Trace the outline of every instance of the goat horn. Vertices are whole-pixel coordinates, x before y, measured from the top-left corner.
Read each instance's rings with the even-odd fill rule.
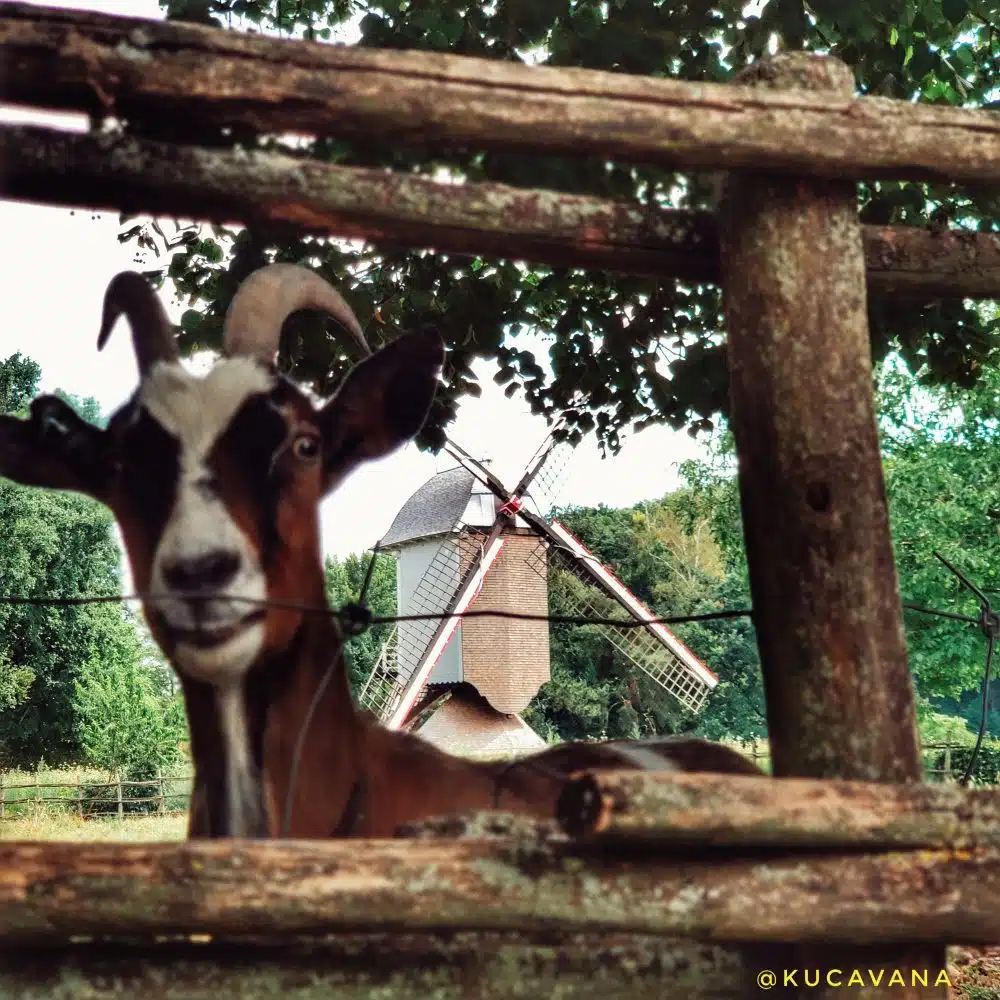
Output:
[[[109,283],[104,297],[102,319],[97,345],[99,351],[104,348],[115,322],[123,313],[127,318],[131,329],[134,349],[140,377],[144,377],[156,361],[172,362],[179,360],[179,352],[170,323],[161,301],[145,278],[132,270],[118,273]]]
[[[250,356],[270,366],[278,349],[282,325],[289,315],[303,308],[323,309],[339,321],[349,332],[364,357],[371,353],[358,320],[349,305],[327,281],[314,272],[300,265],[277,263],[262,267],[247,277],[234,295],[225,319],[223,345],[227,356]]]

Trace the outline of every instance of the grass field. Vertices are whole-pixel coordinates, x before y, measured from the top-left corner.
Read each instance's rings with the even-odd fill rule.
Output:
[[[23,816],[0,823],[0,840],[89,841],[145,842],[160,841],[177,841],[185,839],[187,818],[186,813],[161,816],[155,815],[120,818],[116,817],[84,819],[72,814],[55,812],[44,808],[34,809],[28,808]]]

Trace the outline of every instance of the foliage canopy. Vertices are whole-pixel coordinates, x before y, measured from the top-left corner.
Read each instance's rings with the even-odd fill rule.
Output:
[[[594,429],[600,442],[616,450],[622,430],[662,421],[697,432],[712,426],[729,405],[718,288],[557,268],[523,267],[510,261],[458,258],[381,245],[377,251],[258,226],[234,232],[187,230],[155,266],[191,305],[182,321],[184,349],[218,348],[223,317],[236,286],[249,272],[273,259],[308,263],[341,284],[374,344],[421,321],[435,322],[449,345],[445,387],[419,443],[436,448],[461,396],[479,391],[469,363],[476,356],[496,361],[495,381],[523,394],[534,411],[550,417],[566,412],[573,436]],[[698,4],[677,0],[569,0],[532,4],[410,0],[160,0],[170,18],[326,40],[357,23],[362,47],[434,51],[503,60],[720,82],[777,47],[835,54],[853,68],[859,93],[986,108],[1000,81],[1000,17],[995,4],[955,0],[778,0],[748,5],[742,0]],[[332,163],[432,174],[443,169],[457,177],[624,199],[650,206],[712,208],[713,185],[702,176],[590,159],[402,146],[395,141],[326,139],[292,147],[277,138],[191,127],[183,141],[275,149]],[[930,384],[973,385],[996,351],[998,320],[961,301],[894,302],[870,301],[872,348],[877,360],[894,348]],[[1000,227],[1000,195],[983,187],[881,181],[858,186],[862,218],[872,224],[938,225],[948,222],[994,232]],[[318,316],[298,315],[287,323],[282,359],[295,376],[326,393],[349,366]],[[122,235],[148,248],[163,246],[149,226],[133,225]],[[548,337],[548,358],[535,357],[520,335],[535,329]]]

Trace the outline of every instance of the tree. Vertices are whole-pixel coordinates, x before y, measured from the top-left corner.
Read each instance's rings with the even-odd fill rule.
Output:
[[[136,646],[135,631],[116,604],[35,606],[0,604],[0,758],[6,766],[33,766],[43,758],[51,763],[74,761],[82,756],[74,709],[75,683],[84,664],[93,657],[128,657]],[[38,598],[81,595],[111,595],[121,593],[121,555],[109,510],[94,501],[74,493],[34,489],[0,479],[0,523],[5,527],[0,545],[0,578],[4,594]],[[37,388],[41,373],[37,363],[16,354],[0,363],[0,390],[5,406],[22,413]],[[98,412],[96,402],[63,396],[82,413],[92,416]]]
[[[180,743],[187,737],[187,725],[181,697],[158,693],[152,675],[143,669],[137,646],[127,643],[112,653],[105,649],[99,659],[95,654],[85,661],[74,685],[74,703],[77,732],[86,762],[113,775],[140,781],[152,779],[158,769],[175,763],[181,758]]]
[[[351,554],[342,560],[332,556],[325,561],[326,592],[328,601],[333,608],[339,609],[350,603],[359,602],[364,581],[372,558],[370,554]],[[371,672],[391,629],[391,625],[377,625],[349,639],[345,648],[349,678],[352,690],[357,693]],[[396,614],[396,561],[391,555],[380,553],[375,558],[375,562],[364,603],[374,616],[389,617]]]
[[[938,551],[987,591],[1000,592],[1000,486],[995,471],[1000,462],[1000,377],[994,368],[984,372],[975,386],[966,388],[928,384],[926,371],[911,373],[892,355],[879,367],[877,399],[892,541],[902,598],[909,603],[976,616],[978,601],[933,555]],[[908,610],[904,614],[910,668],[915,682],[921,719],[929,725],[935,710],[960,715],[976,730],[981,721],[985,641],[979,628]],[[718,437],[716,463],[693,462],[681,467],[688,486],[665,501],[690,526],[700,517],[709,517],[713,534],[725,553],[730,591],[723,604],[750,607],[737,484],[733,468],[731,436]],[[710,632],[717,637],[733,629],[742,638],[717,656],[731,671],[739,667],[735,683],[725,682],[710,696],[698,730],[713,736],[748,730],[754,715],[762,727],[764,706],[752,626],[744,621],[711,624]],[[678,633],[700,651],[707,640],[708,625],[679,626]],[[993,709],[988,714],[988,730],[1000,733],[1000,713]]]
[[[721,679],[698,717],[693,717],[617,650],[600,626],[551,626],[551,677],[524,716],[545,738],[634,737],[693,730],[713,738],[762,736],[766,729],[760,674],[752,626],[747,619],[672,626],[673,630]],[[749,606],[744,562],[731,558],[715,539],[712,518],[716,510],[705,498],[709,493],[717,507],[729,481],[697,480],[694,467],[687,469],[693,484],[663,498],[628,509],[572,508],[556,515],[656,614],[665,617]],[[550,571],[550,613],[575,614],[576,604],[572,599],[582,585],[570,574]],[[586,594],[601,616],[622,616],[617,604]]]
[[[339,281],[375,343],[421,321],[436,322],[450,347],[443,390],[419,442],[436,448],[461,396],[478,391],[468,363],[476,356],[495,360],[497,381],[524,395],[536,413],[566,414],[572,434],[593,430],[614,451],[623,430],[656,422],[705,430],[728,411],[727,375],[718,288],[654,280],[382,248],[380,252],[256,225],[238,232],[196,227],[170,243],[157,269],[192,306],[181,319],[183,349],[218,348],[223,317],[239,280],[269,260],[306,262]],[[360,13],[361,47],[421,50],[702,81],[724,81],[774,47],[832,53],[851,65],[860,93],[968,107],[990,107],[1000,81],[1000,50],[993,6],[958,0],[841,0],[771,0],[751,16],[742,0],[702,3],[574,0],[559,4],[477,4],[448,0],[428,4],[407,0],[314,0],[293,4],[272,0],[160,0],[169,18],[322,39]],[[706,176],[586,158],[402,147],[396,138],[320,139],[291,147],[282,139],[185,122],[184,142],[277,149],[329,162],[429,173],[632,200],[653,206],[712,208],[715,188]],[[912,372],[923,370],[927,384],[973,385],[996,355],[998,320],[961,301],[905,302],[870,301],[872,349],[878,360],[896,348]],[[935,183],[877,181],[859,185],[859,204],[866,223],[924,226],[949,222],[979,230],[1000,230],[1000,197],[996,189]],[[316,315],[292,317],[280,357],[295,376],[324,393],[339,381],[348,363]],[[529,328],[550,333],[548,359],[538,359],[518,339]],[[131,224],[121,237],[151,247],[162,242],[151,225]],[[176,139],[177,121],[131,124],[145,135]]]
[[[895,555],[904,599],[924,606],[976,616],[978,600],[933,556],[938,551],[984,590],[996,592],[1000,587],[1000,485],[995,474],[1000,460],[1000,377],[994,369],[984,373],[975,388],[924,388],[897,366],[888,364],[880,377],[882,439]],[[978,628],[908,611],[906,621],[910,666],[927,709],[931,705],[960,712],[978,729],[982,704],[980,695],[985,659],[985,640]]]

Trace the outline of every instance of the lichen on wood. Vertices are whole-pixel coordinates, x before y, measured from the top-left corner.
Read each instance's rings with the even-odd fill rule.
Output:
[[[558,804],[561,825],[570,837],[593,836],[610,848],[632,844],[660,845],[665,849],[684,844],[776,849],[845,850],[953,849],[1000,848],[1000,798],[993,789],[965,789],[955,785],[893,785],[871,782],[759,777],[741,775],[652,773],[625,771],[588,774],[569,779]]]
[[[1000,940],[1000,849],[985,849],[830,854],[716,850],[612,853],[572,842],[431,840],[250,842],[215,841],[140,845],[29,843],[0,844],[0,949],[61,943],[74,936],[150,941],[161,935],[200,934],[222,939],[265,936],[276,944],[302,934],[483,931],[655,934],[712,943],[766,942],[887,943],[920,941],[980,944]]]
[[[696,83],[574,68],[540,67],[446,54],[336,46],[181,24],[6,3],[0,6],[0,100],[61,110],[70,109],[162,127],[164,119],[268,131],[381,136],[397,142],[594,155],[680,168],[781,170],[816,177],[912,177],[996,183],[1000,178],[1000,118],[991,112],[804,89],[804,80],[792,79],[790,90],[764,90],[728,84]]]
[[[572,267],[658,277],[668,275],[695,283],[719,281],[717,225],[710,213],[647,209],[634,203],[488,183],[452,184],[416,175],[338,166],[271,153],[222,150],[167,143],[121,134],[72,134],[41,127],[0,125],[0,195],[40,203],[202,219],[213,222],[276,227],[366,241],[380,247],[408,246],[461,255],[493,255],[557,267]],[[987,233],[932,232],[912,227],[867,227],[862,230],[868,288],[873,295],[923,300],[944,297],[1000,297],[1000,237]]]
[[[774,775],[917,783],[923,775],[875,418],[862,241],[853,171],[846,169],[840,179],[755,173],[729,174],[720,208],[720,254],[730,376],[731,420],[739,463],[739,483],[756,637],[761,659]],[[828,102],[851,101],[854,75],[841,61],[802,53],[786,53],[751,67],[737,79],[764,93],[787,93],[789,87],[812,88]],[[905,948],[846,952],[854,965],[887,961],[910,967],[942,966],[944,947]],[[945,996],[943,988],[912,988],[899,993],[910,1000]],[[860,123],[849,142],[872,139]],[[801,964],[802,951],[788,949],[788,964]],[[903,126],[894,137],[913,137]]]
[[[459,933],[452,935],[343,935],[279,946],[264,940],[236,944],[168,942],[155,945],[80,943],[55,952],[51,948],[5,952],[0,961],[0,996],[6,1000],[132,1000],[217,1000],[221,997],[260,1000],[462,1000],[473,996],[480,1000],[622,1000],[653,995],[680,1000],[720,1000],[738,995],[741,964],[738,954],[725,948],[664,939],[607,935],[532,935]]]

